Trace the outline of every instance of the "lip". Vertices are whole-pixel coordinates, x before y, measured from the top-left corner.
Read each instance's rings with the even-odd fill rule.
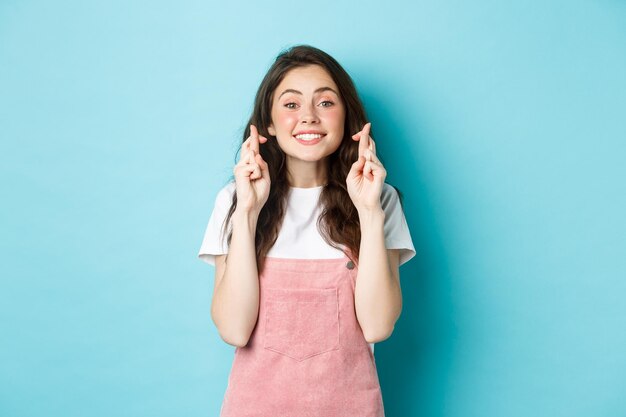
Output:
[[[296,141],[301,144],[311,146],[309,145],[314,145],[320,142],[325,136],[326,135],[322,133],[318,133],[316,134],[321,134],[322,136],[316,139],[310,140],[304,140],[298,139],[295,135],[293,136]],[[297,134],[310,133],[314,133],[315,135],[315,132],[301,132]]]
[[[298,142],[299,143],[303,145],[308,145],[308,146],[317,144],[318,143],[326,136],[326,133],[321,131],[313,130],[301,130],[303,131],[296,132],[293,136]],[[302,134],[313,134],[322,135],[319,138],[307,141],[298,139],[296,136]]]
[[[315,134],[326,135],[326,133],[320,131],[310,130],[305,130],[297,132],[292,136],[294,136],[301,134]]]

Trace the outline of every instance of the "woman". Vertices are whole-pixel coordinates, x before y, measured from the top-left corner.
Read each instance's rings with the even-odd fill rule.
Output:
[[[260,84],[234,173],[234,180],[220,190],[198,257],[216,267],[211,316],[223,340],[237,347],[220,416],[326,416],[385,416],[373,352],[373,343],[389,338],[402,307],[398,266],[413,257],[415,252],[396,188],[385,183],[386,171],[378,157],[362,103],[348,74],[332,57],[317,48],[300,44],[280,54]]]

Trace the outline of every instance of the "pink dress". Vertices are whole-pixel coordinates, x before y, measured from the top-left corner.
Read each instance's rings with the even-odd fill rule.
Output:
[[[247,346],[236,349],[221,412],[221,417],[306,417],[311,416],[384,417],[382,397],[372,350],[374,346],[367,343],[356,318],[354,303],[354,294],[358,265],[353,265],[343,251],[329,245],[321,235],[317,223],[323,209],[318,201],[324,186],[309,188],[290,188],[279,235],[265,260],[265,270],[260,272],[260,304],[258,321]],[[385,248],[400,250],[400,265],[413,258],[415,251],[398,194],[390,184],[384,183],[381,195],[381,206],[385,212]],[[224,186],[217,195],[198,255],[201,260],[215,266],[215,256],[228,253],[227,234],[220,233],[237,189],[234,179]]]
[[[336,259],[296,259],[267,257],[264,269],[259,276],[260,290],[260,305],[257,323],[247,345],[236,349],[221,412],[219,417],[385,417],[375,360],[356,318],[354,302],[354,293],[358,267],[347,257]]]

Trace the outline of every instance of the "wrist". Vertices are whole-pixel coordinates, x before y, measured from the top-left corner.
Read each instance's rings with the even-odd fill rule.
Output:
[[[384,222],[385,217],[385,213],[382,208],[383,207],[377,206],[379,207],[367,208],[361,208],[357,209],[359,218],[361,224],[367,224],[379,222]]]
[[[258,219],[259,213],[254,210],[240,209],[235,209],[232,216],[233,227],[236,228],[244,227],[247,230],[255,232]]]

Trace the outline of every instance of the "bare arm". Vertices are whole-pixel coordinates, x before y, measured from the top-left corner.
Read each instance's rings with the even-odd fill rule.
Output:
[[[211,317],[224,341],[232,345],[241,347],[246,345],[257,321],[259,305],[259,283],[254,239],[257,220],[257,215],[235,212],[233,216],[233,233],[228,255],[220,255],[216,257],[216,263],[215,282],[211,310]]]
[[[228,254],[216,257],[215,283],[212,300],[211,317],[224,341],[235,346],[242,347],[247,344],[256,324],[259,307],[259,282],[256,258],[255,237],[259,214],[269,195],[270,179],[267,163],[263,159],[259,152],[260,143],[265,143],[268,139],[258,134],[256,126],[250,125],[250,135],[242,145],[240,160],[234,169],[236,182],[237,204],[232,217],[232,236]]]
[[[361,131],[352,136],[353,140],[359,140],[358,160],[353,164],[346,180],[349,194],[358,210],[361,232],[358,272],[355,290],[355,309],[357,318],[367,342],[372,343],[384,340],[390,336],[402,309],[402,297],[399,276],[399,250],[395,249],[387,250],[385,244],[384,224],[385,220],[385,213],[381,205],[381,197],[386,171],[376,154],[376,146],[374,140],[369,135],[371,123],[366,123]]]
[[[384,213],[382,209],[378,211],[360,213],[361,231],[361,241],[358,270],[355,291],[355,308],[358,320],[368,343],[375,343],[386,339],[392,334],[395,324],[401,313],[402,307],[402,297],[399,276],[399,250],[385,248],[383,225],[384,221]]]

